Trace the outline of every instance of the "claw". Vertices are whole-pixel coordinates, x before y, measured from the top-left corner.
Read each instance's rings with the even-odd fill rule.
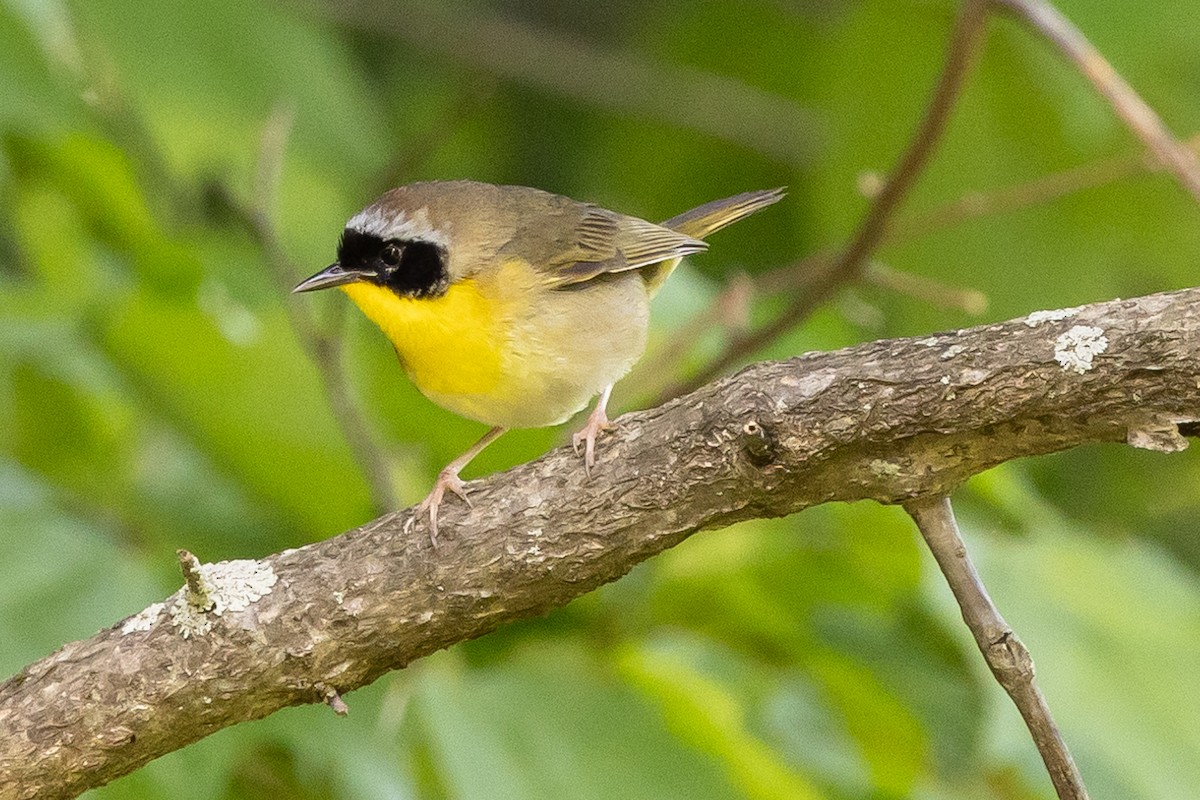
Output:
[[[611,390],[610,386],[602,394],[600,400],[589,416],[584,428],[572,435],[572,443],[575,454],[579,453],[581,442],[584,446],[584,454],[585,474],[590,477],[590,472],[595,463],[595,442],[598,435],[612,427],[606,413],[605,407]]]
[[[458,476],[462,469],[481,451],[504,432],[503,428],[494,427],[464,453],[441,470],[431,491],[416,508],[412,517],[405,523],[404,530],[407,534],[418,516],[428,512],[430,529],[430,542],[436,550],[438,531],[438,511],[447,490],[464,500],[468,507],[473,506],[465,490],[465,482]]]
[[[459,477],[458,470],[448,467],[441,471],[431,491],[418,506],[413,517],[428,512],[430,528],[430,542],[436,549],[439,530],[438,521],[438,511],[447,490],[458,496],[470,507],[471,503],[465,490],[465,482]]]

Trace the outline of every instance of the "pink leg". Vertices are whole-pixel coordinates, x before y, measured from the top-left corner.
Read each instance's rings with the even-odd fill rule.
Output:
[[[488,432],[469,449],[442,469],[431,491],[416,509],[416,516],[428,511],[429,516],[431,545],[437,547],[438,523],[438,510],[447,490],[460,497],[470,507],[470,503],[465,490],[465,483],[459,476],[460,471],[492,442],[505,432],[503,428],[495,427]]]
[[[591,413],[584,428],[573,435],[572,440],[574,450],[578,453],[581,442],[584,443],[584,460],[586,473],[590,476],[590,470],[595,463],[595,442],[597,435],[611,427],[606,411],[606,406],[611,394],[613,387],[610,383],[601,393],[596,406]]]

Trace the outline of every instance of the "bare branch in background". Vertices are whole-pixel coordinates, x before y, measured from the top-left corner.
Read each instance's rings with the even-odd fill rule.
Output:
[[[1073,192],[1110,183],[1162,164],[1187,190],[1200,200],[1200,164],[1197,157],[1200,135],[1179,143],[1158,117],[1069,20],[1046,0],[967,0],[963,4],[942,78],[925,118],[894,175],[875,196],[870,211],[854,240],[841,252],[823,251],[758,278],[757,289],[790,293],[795,299],[773,322],[749,334],[732,337],[722,354],[694,377],[670,387],[660,397],[675,396],[714,377],[793,328],[842,287],[861,278],[870,252],[881,244],[907,241],[981,216],[1004,213],[1057,199]],[[1151,164],[1145,155],[1091,163],[994,193],[973,192],[931,213],[889,224],[888,213],[925,163],[950,111],[978,43],[988,12],[994,6],[1010,11],[1059,48],[1111,104],[1119,116],[1147,147]],[[918,289],[919,283],[902,274],[875,273],[883,284],[899,290]],[[961,298],[974,305],[975,298]],[[907,165],[915,168],[906,174]]]
[[[1161,166],[1150,152],[1134,154],[1090,162],[1008,187],[989,191],[975,190],[928,212],[899,218],[888,230],[881,244],[897,244],[912,241],[950,229],[971,221],[1037,207],[1080,192],[1113,184],[1118,181],[1161,170]],[[702,331],[721,319],[718,308],[747,292],[746,280],[751,280],[749,290],[768,295],[783,292],[805,293],[810,276],[823,270],[823,264],[835,258],[836,250],[821,250],[795,262],[749,279],[744,276],[722,290],[709,309],[703,311],[678,334],[674,334],[664,347],[680,357],[695,340],[697,329]],[[988,298],[978,290],[948,286],[930,278],[890,267],[874,260],[868,267],[863,279],[878,286],[927,302],[971,314],[984,313]],[[1200,134],[1194,134],[1184,143],[1192,152],[1200,150]],[[659,397],[661,402],[674,395]],[[640,364],[636,373],[643,373]]]
[[[256,171],[253,206],[244,208],[230,194],[227,198],[233,209],[243,217],[258,241],[279,291],[284,297],[284,304],[292,328],[302,348],[317,369],[331,411],[369,487],[376,514],[395,508],[400,504],[391,479],[391,471],[385,449],[378,441],[355,401],[345,372],[340,335],[323,331],[308,304],[288,301],[291,288],[302,275],[283,252],[274,223],[274,206],[287,140],[293,117],[292,110],[280,108],[274,112],[264,129]]]
[[[930,159],[944,131],[966,78],[971,71],[982,40],[988,14],[988,0],[964,0],[952,33],[943,69],[923,117],[906,150],[888,179],[872,202],[854,237],[846,247],[828,261],[812,260],[813,269],[803,289],[795,292],[790,303],[772,322],[746,335],[733,338],[723,351],[694,376],[665,393],[672,396],[688,391],[720,374],[793,328],[839,289],[861,277],[870,256],[886,236],[892,217]]]
[[[889,228],[881,244],[897,244],[912,241],[950,229],[971,221],[1037,207],[1076,193],[1113,184],[1119,181],[1163,169],[1151,152],[1135,154],[1090,162],[1008,187],[989,191],[976,190],[925,213],[901,217]],[[744,276],[722,290],[709,309],[701,312],[678,333],[674,333],[662,350],[674,353],[677,361],[695,340],[697,330],[704,331],[721,319],[720,307],[747,292],[746,280],[750,281],[749,290],[766,295],[784,292],[806,293],[809,277],[821,272],[836,255],[836,250],[821,250],[791,264],[765,272],[751,279]],[[972,314],[984,313],[988,298],[978,290],[948,286],[925,276],[902,271],[873,260],[862,277],[867,282],[923,301]],[[1200,150],[1200,134],[1194,134],[1184,143],[1192,152]],[[641,374],[651,374],[639,365],[630,380],[637,383]],[[661,368],[665,361],[653,356],[654,362]],[[660,403],[674,395],[669,392],[659,398]]]
[[[1108,185],[1163,168],[1151,152],[1142,153],[1094,161],[994,191],[973,191],[929,212],[899,219],[885,242],[889,244],[906,242],[949,229],[968,221],[1015,212],[1046,204],[1079,192]],[[1200,133],[1186,139],[1185,146],[1193,152],[1200,148]]]
[[[71,798],[224,727],[300,703],[325,703],[434,651],[565,604],[695,533],[749,519],[782,516],[825,502],[869,499],[921,508],[922,498],[946,496],[971,476],[1010,459],[1055,452],[1090,442],[1125,442],[1158,450],[1176,451],[1200,414],[1200,288],[1057,311],[923,338],[881,341],[751,367],[659,408],[620,417],[589,480],[569,447],[472,485],[473,508],[456,503],[446,509],[436,553],[421,522],[405,536],[406,513],[390,514],[340,536],[265,558],[199,566],[208,590],[204,609],[180,592],[85,641],[72,643],[0,684],[0,730],[16,733],[0,737],[0,798]]]
[[[990,597],[967,552],[948,497],[928,497],[905,503],[905,509],[913,519],[934,556],[958,603],[964,619],[996,680],[1009,695],[1021,714],[1040,753],[1060,800],[1088,800],[1088,795],[1081,776],[1054,720],[1045,698],[1036,682],[1033,662],[1028,650],[1002,616]]]
[[[672,331],[662,345],[651,345],[626,377],[616,385],[617,408],[621,405],[624,398],[632,396],[660,396],[657,405],[669,398],[659,394],[672,380],[671,376],[680,372],[680,366],[699,340],[714,330],[730,335],[737,335],[747,330],[750,322],[750,313],[759,290],[754,279],[744,273],[739,273],[729,280],[717,296],[683,325]]]
[[[913,298],[937,307],[960,311],[973,316],[980,316],[987,310],[988,298],[983,292],[974,289],[953,287],[921,275],[895,269],[879,261],[870,261],[863,277],[866,282],[893,292]]]
[[[1196,200],[1200,201],[1200,165],[1195,154],[1176,139],[1154,111],[1104,58],[1075,25],[1046,0],[989,0],[997,6],[1009,10],[1062,52],[1093,85],[1130,129]]]

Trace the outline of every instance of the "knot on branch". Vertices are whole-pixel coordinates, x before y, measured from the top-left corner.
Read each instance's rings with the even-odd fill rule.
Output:
[[[760,423],[754,418],[745,423],[736,438],[737,445],[750,463],[757,467],[764,467],[774,462],[778,454],[778,445],[773,435]]]
[[[1189,447],[1180,423],[1186,424],[1192,422],[1192,420],[1169,416],[1150,414],[1141,414],[1130,420],[1127,430],[1126,442],[1136,448],[1168,453],[1181,451]]]
[[[1029,651],[1011,629],[1006,629],[989,641],[983,649],[986,661],[999,682],[1007,689],[1017,686],[1030,684],[1035,676],[1035,667]]]

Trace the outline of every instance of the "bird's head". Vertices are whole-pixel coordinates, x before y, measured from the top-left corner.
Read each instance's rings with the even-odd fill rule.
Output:
[[[400,297],[415,298],[438,297],[445,293],[451,281],[449,250],[450,246],[449,225],[444,221],[440,224],[431,217],[431,207],[419,185],[392,190],[350,219],[344,228],[337,250],[337,261],[298,284],[292,292],[305,292],[360,283],[369,283],[389,290]]]

